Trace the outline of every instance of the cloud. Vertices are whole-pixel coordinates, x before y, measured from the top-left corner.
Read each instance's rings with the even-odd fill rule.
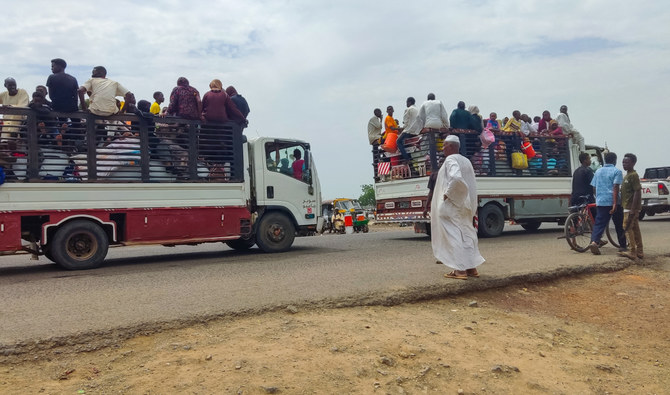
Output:
[[[19,84],[31,89],[47,80],[51,58],[62,57],[68,61],[68,71],[83,84],[94,65],[105,65],[111,77],[133,91],[138,99],[150,99],[156,89],[168,93],[182,74],[204,94],[211,79],[218,78],[226,85],[235,85],[251,104],[249,135],[270,135],[298,138],[311,141],[326,197],[358,195],[361,184],[372,183],[372,169],[365,127],[374,107],[394,106],[400,119],[406,96],[414,96],[420,104],[428,92],[434,92],[450,110],[459,100],[478,105],[484,115],[495,110],[502,118],[516,109],[534,116],[546,108],[555,113],[561,104],[569,105],[572,121],[590,144],[608,144],[613,150],[631,150],[638,153],[640,167],[666,164],[662,144],[648,143],[665,139],[656,120],[670,105],[663,83],[670,72],[670,34],[662,34],[670,24],[670,12],[663,0],[641,0],[635,3],[614,3],[603,0],[574,0],[436,1],[420,0],[415,2],[347,0],[327,3],[302,0],[190,2],[172,1],[153,3],[120,0],[111,5],[65,0],[56,5],[43,0],[17,2],[3,12],[12,25],[0,38],[4,54],[2,73],[15,77]]]

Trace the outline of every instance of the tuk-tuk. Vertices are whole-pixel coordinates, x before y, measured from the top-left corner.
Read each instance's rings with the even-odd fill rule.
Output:
[[[335,200],[326,200],[322,202],[322,215],[324,219],[324,226],[322,229],[321,233],[327,231],[330,233],[345,233],[344,217],[342,213],[335,209]]]
[[[366,215],[365,211],[357,200],[353,199],[352,201],[354,208],[354,216],[353,221],[354,231],[357,232],[361,231],[366,234],[369,230],[368,223],[369,221]]]
[[[366,233],[369,231],[368,224],[368,220],[363,210],[358,201],[346,198],[339,198],[337,199],[322,201],[322,214],[325,220],[323,231],[327,230],[331,233],[345,233],[345,229],[344,218],[347,213],[352,216],[354,232],[362,232]]]

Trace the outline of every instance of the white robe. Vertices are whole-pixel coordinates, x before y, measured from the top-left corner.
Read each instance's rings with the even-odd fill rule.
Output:
[[[565,134],[572,134],[573,144],[579,146],[580,153],[585,151],[585,142],[583,136],[575,129],[571,123],[568,115],[560,112],[557,116],[556,120],[558,124],[561,128]]]
[[[449,267],[461,271],[474,268],[485,261],[479,252],[478,245],[477,231],[473,225],[473,218],[477,213],[477,193],[474,170],[470,161],[459,153],[448,156],[439,171],[436,182],[431,207],[431,228],[433,253],[437,260]],[[447,199],[443,199],[446,193]]]

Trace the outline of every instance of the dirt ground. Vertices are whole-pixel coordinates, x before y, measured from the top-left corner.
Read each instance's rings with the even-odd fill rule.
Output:
[[[231,319],[119,341],[115,346],[91,352],[78,352],[66,348],[21,358],[4,356],[0,365],[0,394],[92,394],[115,393],[142,394],[224,394],[309,393],[328,394],[357,393],[404,394],[427,393],[622,394],[670,394],[669,356],[670,352],[670,258],[663,258],[652,265],[631,267],[624,271],[486,291],[433,301],[389,307],[365,307],[328,310],[300,310],[293,308],[257,316]]]

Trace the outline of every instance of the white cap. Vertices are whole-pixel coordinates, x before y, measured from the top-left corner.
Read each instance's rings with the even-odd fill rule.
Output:
[[[445,142],[450,142],[459,143],[460,145],[460,141],[458,137],[459,136],[454,135],[450,135],[446,137]]]

